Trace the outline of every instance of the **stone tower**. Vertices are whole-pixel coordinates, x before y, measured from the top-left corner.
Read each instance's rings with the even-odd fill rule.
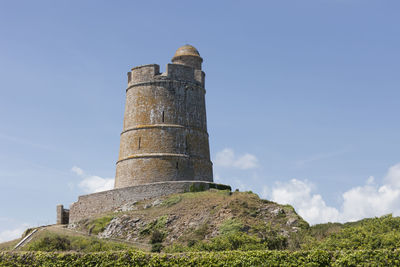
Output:
[[[229,185],[217,184],[213,183],[212,164],[210,160],[209,146],[206,119],[204,82],[205,74],[201,69],[202,59],[194,46],[186,45],[177,50],[172,60],[172,64],[167,64],[164,74],[159,72],[159,66],[155,64],[135,67],[128,74],[128,86],[126,90],[126,101],[123,128],[120,139],[120,151],[117,163],[114,189],[79,196],[78,201],[71,204],[69,209],[64,209],[62,205],[57,205],[57,220],[58,224],[73,223],[102,214],[121,211],[141,200],[192,191],[201,191],[210,189],[231,190]]]
[[[164,74],[159,72],[159,65],[154,64],[135,67],[128,74],[128,85],[126,91],[126,101],[123,128],[120,139],[120,150],[116,169],[115,188],[121,188],[159,182],[178,181],[213,181],[212,164],[210,157],[206,118],[205,95],[205,73],[201,70],[202,60],[198,51],[192,46],[186,45],[179,48],[172,59],[172,64],[167,64]]]

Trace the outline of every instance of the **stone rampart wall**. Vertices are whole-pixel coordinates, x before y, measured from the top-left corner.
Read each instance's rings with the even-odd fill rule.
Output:
[[[78,201],[73,203],[70,207],[69,218],[69,223],[73,223],[88,218],[108,212],[113,212],[121,208],[122,206],[146,199],[158,197],[176,193],[190,192],[193,188],[204,190],[211,188],[224,189],[230,189],[229,186],[207,182],[197,181],[178,181],[176,182],[163,182],[127,187],[100,192],[87,195],[79,196]]]

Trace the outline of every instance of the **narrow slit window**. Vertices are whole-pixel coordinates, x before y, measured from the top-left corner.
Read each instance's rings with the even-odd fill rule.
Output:
[[[179,169],[179,166],[177,161],[176,164],[176,169]]]
[[[141,147],[141,137],[139,137],[138,142],[138,149],[142,148]]]
[[[162,113],[162,121],[164,124],[165,119],[164,121],[165,117],[164,110]]]

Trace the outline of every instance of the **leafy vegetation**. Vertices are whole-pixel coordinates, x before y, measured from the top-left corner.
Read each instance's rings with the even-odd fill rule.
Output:
[[[292,252],[288,251],[234,251],[212,252],[192,253],[170,254],[153,254],[134,251],[107,252],[93,253],[68,253],[32,252],[23,253],[7,252],[0,252],[0,266],[92,266],[399,266],[400,262],[400,250],[392,250],[385,249],[381,250],[361,250],[344,252],[338,251],[325,251],[321,250],[301,251]]]
[[[69,235],[65,235],[54,233],[48,232],[44,232],[38,237],[34,240],[21,249],[23,250],[34,251],[66,251],[89,252],[108,251],[119,250],[123,250],[132,249],[132,246],[127,244],[103,240],[93,237],[75,236]]]
[[[250,233],[243,232],[243,225],[235,220],[231,219],[227,219],[221,226],[223,230],[221,234],[207,241],[201,240],[189,240],[186,246],[182,244],[175,244],[165,248],[165,252],[171,253],[193,251],[191,252],[200,251],[224,251],[239,250],[243,251],[256,250],[282,250],[287,248],[288,246],[287,238],[279,234],[276,230],[271,227],[266,226],[261,230],[263,234],[255,233],[248,234]]]
[[[89,252],[110,251],[119,250],[123,250],[132,249],[132,246],[126,244],[103,240],[93,237],[76,236],[66,235],[48,232],[44,232],[38,237],[34,240],[22,248],[23,250],[34,251],[45,251],[49,252],[56,251],[66,251]]]
[[[302,247],[306,249],[319,248],[327,250],[336,250],[377,249],[395,249],[400,248],[400,217],[392,217],[392,215],[388,215],[378,218],[371,218],[362,220],[357,222],[347,223],[343,225],[337,224],[326,224],[324,229],[322,225],[316,226],[311,228],[311,233],[312,239],[304,243]],[[322,230],[323,231],[316,231],[316,229]]]

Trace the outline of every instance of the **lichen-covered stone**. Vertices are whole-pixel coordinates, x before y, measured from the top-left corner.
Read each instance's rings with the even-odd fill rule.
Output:
[[[196,49],[189,44],[178,49],[173,59],[173,64],[168,64],[165,73],[159,73],[159,66],[155,64],[134,67],[128,75],[128,87],[126,91],[126,100],[123,129],[121,136],[119,156],[116,171],[115,188],[120,188],[157,182],[174,181],[213,181],[212,163],[210,157],[206,118],[204,79],[205,75],[201,68],[202,59]]]

